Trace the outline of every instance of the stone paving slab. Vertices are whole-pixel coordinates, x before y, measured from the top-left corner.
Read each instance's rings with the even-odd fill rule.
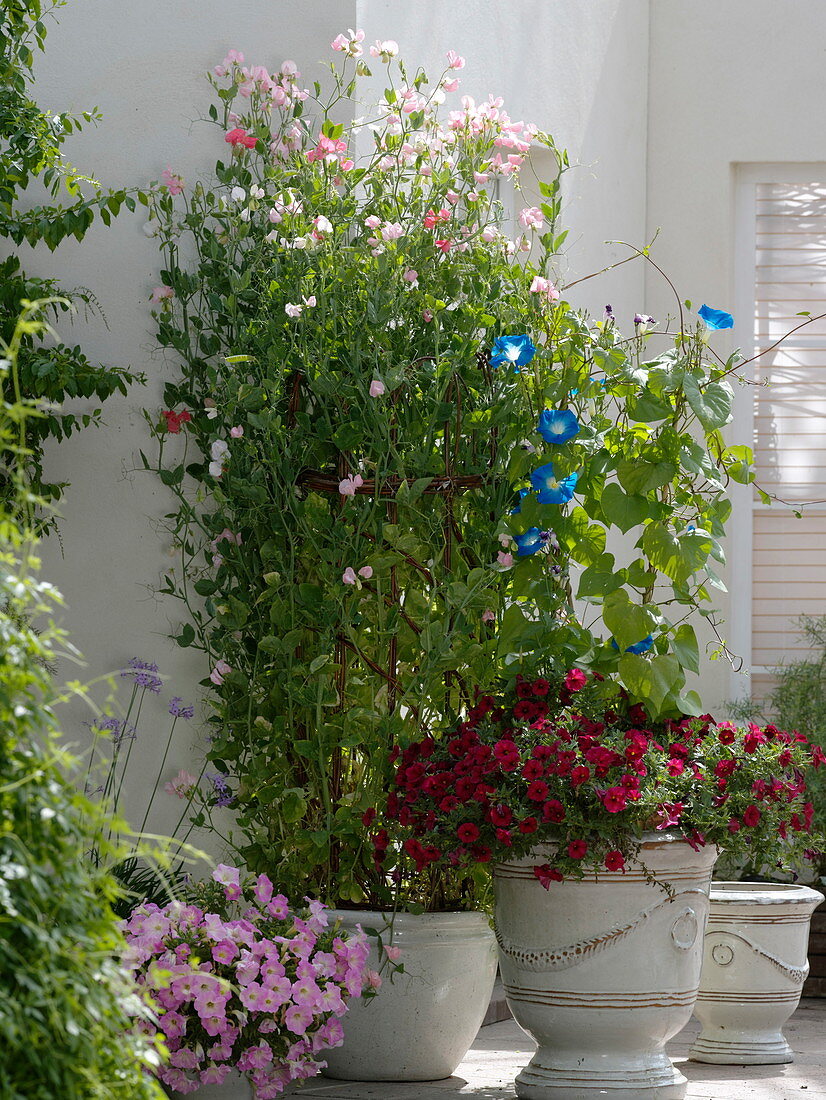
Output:
[[[826,1100],[826,999],[808,999],[803,1001],[783,1032],[795,1053],[795,1062],[784,1066],[720,1066],[689,1062],[687,1056],[690,1045],[700,1028],[694,1018],[668,1047],[669,1053],[689,1082],[686,1100]],[[451,1097],[475,1098],[479,1100],[511,1100],[516,1096],[512,1080],[533,1054],[534,1044],[511,1019],[482,1028],[473,1047],[453,1077],[442,1081],[416,1084],[339,1082],[319,1077],[284,1095],[322,1100],[447,1100]]]

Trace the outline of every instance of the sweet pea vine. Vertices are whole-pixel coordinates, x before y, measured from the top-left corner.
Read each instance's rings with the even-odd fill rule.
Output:
[[[617,685],[572,668],[561,681],[517,677],[512,691],[502,696],[481,695],[450,737],[438,743],[430,736],[396,751],[396,777],[373,838],[376,861],[412,863],[418,873],[440,864],[461,868],[527,854],[541,844],[552,845],[552,863],[538,861],[534,873],[546,888],[554,881],[601,871],[622,871],[627,861],[636,857],[645,832],[668,831],[698,848],[709,844],[771,872],[791,870],[801,856],[816,860],[823,838],[811,834],[813,806],[806,793],[805,770],[822,767],[826,756],[797,732],[787,733],[772,725],[741,728],[706,715],[654,722],[640,704],[631,705]],[[391,835],[404,855],[392,856]]]
[[[280,1096],[289,1082],[313,1076],[326,1064],[317,1057],[324,1049],[340,1046],[344,1038],[340,1018],[345,1014],[349,998],[378,987],[380,979],[365,968],[370,947],[364,934],[346,935],[330,923],[328,909],[312,900],[307,909],[295,914],[265,874],[243,881],[238,868],[220,864],[211,877],[222,887],[223,897],[207,889],[202,905],[175,901],[162,908],[150,903],[135,909],[125,926],[127,947],[124,963],[155,1008],[170,1059],[157,1073],[163,1083],[181,1093],[193,1092],[203,1085],[220,1085],[233,1069],[243,1073],[254,1086],[259,1100]],[[152,1026],[142,1022],[140,1029],[151,1034]],[[242,901],[247,908],[232,915]]]
[[[547,656],[618,677],[628,692],[662,714],[701,713],[700,701],[685,690],[685,672],[699,666],[691,612],[709,614],[728,505],[726,481],[751,479],[749,448],[725,448],[718,431],[730,418],[729,365],[709,356],[704,324],[665,335],[648,319],[624,339],[613,316],[597,322],[573,308],[555,276],[559,178],[530,191],[520,177],[534,145],[546,146],[563,172],[567,157],[534,125],[510,119],[502,100],[460,98],[451,56],[436,80],[406,68],[397,49],[367,53],[357,32],[337,37],[327,83],[305,88],[293,62],[271,71],[231,51],[211,75],[217,166],[211,178],[192,183],[171,172],[155,189],[149,226],[164,253],[155,313],[159,343],[179,356],[181,377],[165,387],[163,415],[146,414],[159,445],[158,473],[176,499],[169,526],[180,557],[163,590],[182,603],[178,643],[204,650],[214,708],[210,762],[235,795],[241,854],[251,867],[269,868],[300,897],[310,887],[325,900],[387,905],[397,885],[371,858],[362,817],[387,787],[391,747],[448,729],[472,703],[473,685],[484,691]],[[407,904],[473,904],[463,877],[406,886]],[[362,119],[346,120],[341,103],[361,101],[369,66],[382,67],[383,97]],[[513,184],[518,206],[510,220],[493,193],[502,178]],[[621,540],[634,550],[620,559],[608,548]],[[630,648],[651,636],[648,653]]]

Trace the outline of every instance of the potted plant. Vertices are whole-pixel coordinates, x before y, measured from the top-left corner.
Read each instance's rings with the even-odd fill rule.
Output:
[[[155,468],[176,499],[169,523],[180,558],[163,589],[182,604],[179,644],[200,647],[209,657],[214,727],[208,757],[235,799],[238,855],[252,868],[267,871],[285,891],[384,914],[478,907],[486,875],[476,867],[388,865],[370,842],[372,815],[393,774],[390,748],[449,730],[473,701],[473,688],[492,689],[515,655],[550,654],[615,676],[653,711],[701,712],[700,700],[686,688],[685,671],[698,668],[698,648],[687,614],[707,603],[728,510],[725,481],[752,479],[748,447],[724,447],[718,429],[729,420],[734,366],[706,356],[706,327],[686,325],[653,338],[656,321],[640,314],[623,338],[610,310],[597,322],[573,310],[553,281],[560,180],[540,183],[537,200],[521,196],[514,235],[493,186],[521,188],[520,170],[537,144],[552,151],[562,172],[567,159],[537,127],[509,119],[500,101],[453,100],[464,60],[452,52],[436,82],[398,62],[395,42],[378,42],[367,51],[386,89],[367,120],[342,120],[342,101],[355,99],[371,75],[362,31],[336,37],[328,90],[304,90],[292,62],[273,73],[231,51],[210,77],[219,100],[209,109],[223,156],[211,181],[189,184],[169,168],[155,191],[150,222],[165,255],[160,286],[153,291],[160,343],[180,356],[181,378],[166,385],[163,415],[148,414],[160,448]],[[492,974],[491,936],[478,918],[479,1018]],[[609,535],[633,530],[636,544],[626,563],[607,550]],[[716,326],[727,316],[704,309]]]
[[[323,904],[311,901],[306,911],[291,913],[286,896],[276,893],[266,874],[244,879],[237,868],[220,864],[211,876],[223,889],[195,888],[188,904],[176,900],[162,907],[150,902],[134,910],[125,926],[127,947],[123,962],[156,1012],[170,1061],[157,1071],[161,1081],[176,1093],[187,1094],[204,1085],[221,1085],[233,1071],[242,1073],[254,1088],[256,1100],[279,1096],[289,1082],[314,1076],[324,1064],[316,1056],[342,1042],[341,1020],[351,999],[370,989],[371,974],[365,966],[369,948],[364,934],[341,934]],[[153,1024],[139,1023],[139,1029],[154,1034]]]
[[[804,771],[824,763],[820,749],[773,726],[739,729],[730,723],[682,716],[655,721],[614,682],[573,668],[564,676],[518,676],[503,697],[480,696],[449,739],[437,744],[431,737],[402,749],[384,817],[403,835],[401,850],[418,865],[491,866],[496,890],[496,928],[505,990],[515,1018],[540,1044],[537,1053],[516,1081],[519,1096],[601,1095],[608,1088],[629,1096],[683,1096],[685,1081],[666,1058],[663,1044],[687,1023],[698,989],[711,874],[718,849],[740,857],[760,852],[765,860],[787,868],[800,855],[817,858],[810,833],[812,806],[805,794]]]
[[[797,1007],[809,972],[807,949],[811,916],[824,899],[822,892],[795,883],[718,881],[711,884],[709,920],[705,938],[702,976],[695,1014],[702,1024],[702,1032],[692,1045],[689,1056],[692,1060],[720,1064],[780,1064],[794,1061],[793,1052],[781,1030]]]

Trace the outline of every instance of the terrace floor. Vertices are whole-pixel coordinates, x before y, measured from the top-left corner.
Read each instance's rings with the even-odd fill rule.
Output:
[[[668,1047],[669,1053],[689,1082],[685,1100],[810,1100],[826,1098],[826,998],[805,998],[783,1032],[795,1053],[795,1061],[787,1066],[719,1066],[688,1062],[687,1056],[690,1045],[700,1028],[694,1018]],[[321,1078],[308,1082],[300,1090],[286,1095],[327,1100],[447,1100],[451,1097],[473,1097],[479,1100],[508,1100],[515,1097],[514,1077],[530,1058],[535,1046],[512,1019],[482,1027],[472,1048],[454,1076],[443,1081],[420,1084],[339,1082]]]

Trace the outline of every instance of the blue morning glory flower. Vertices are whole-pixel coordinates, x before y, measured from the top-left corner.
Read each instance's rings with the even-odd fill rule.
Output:
[[[517,557],[529,556],[541,549],[545,541],[539,528],[531,527],[525,533],[512,536],[517,545]]]
[[[642,640],[625,648],[625,652],[631,653],[637,655],[643,654],[652,648],[653,644],[653,637],[649,635]],[[619,651],[619,647],[613,637],[611,643],[612,648]]]
[[[698,311],[698,315],[702,318],[708,328],[712,330],[720,330],[734,327],[734,320],[732,315],[722,310],[716,309],[703,304]]]
[[[541,412],[536,431],[548,442],[556,444],[563,444],[575,436],[580,431],[580,425],[574,413],[569,410],[556,410],[546,409]]]
[[[561,504],[570,501],[574,494],[578,478],[578,473],[574,472],[561,479],[557,479],[552,462],[535,469],[530,476],[532,487],[537,490],[539,503],[554,503]]]
[[[490,364],[493,369],[503,364],[511,364],[515,372],[519,374],[519,367],[526,365],[532,360],[536,352],[536,348],[528,335],[514,335],[495,338]]]
[[[515,506],[511,510],[510,514],[517,514],[521,513],[521,502],[524,497],[531,491],[526,488],[522,488],[518,490],[519,500]]]

